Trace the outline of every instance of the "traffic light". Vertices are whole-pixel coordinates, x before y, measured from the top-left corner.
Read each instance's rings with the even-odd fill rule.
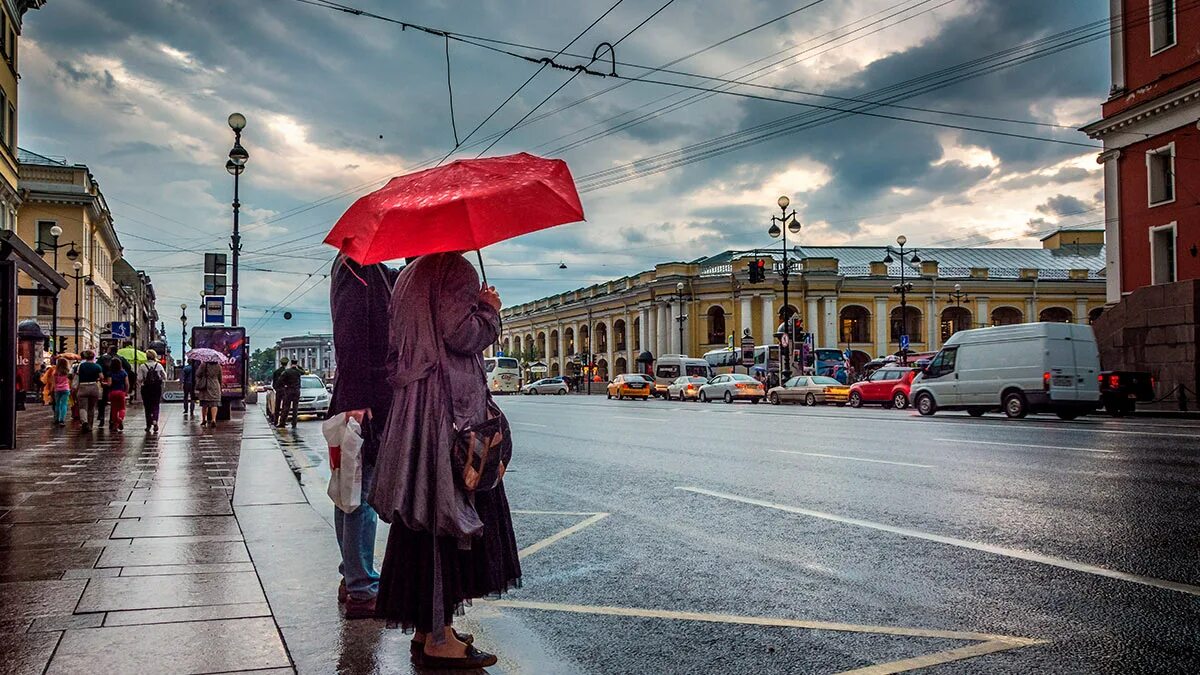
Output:
[[[766,263],[765,260],[756,258],[750,262],[748,270],[749,272],[749,283],[760,283],[764,282],[766,277],[765,268]]]
[[[66,336],[59,335],[58,340],[57,353],[64,353],[66,350]]]

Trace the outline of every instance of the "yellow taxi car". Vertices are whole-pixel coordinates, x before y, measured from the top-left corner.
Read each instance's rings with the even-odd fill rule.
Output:
[[[653,391],[653,385],[648,376],[639,374],[621,374],[608,384],[606,393],[608,399],[614,399],[637,398],[648,399]]]

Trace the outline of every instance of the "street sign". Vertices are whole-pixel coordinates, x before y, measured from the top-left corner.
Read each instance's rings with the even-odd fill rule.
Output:
[[[790,345],[790,341],[789,337],[786,333],[782,333],[779,338],[781,347],[786,350]]]
[[[204,304],[205,322],[221,324],[225,323],[225,298],[222,296],[206,296]]]
[[[226,264],[227,256],[223,253],[205,253],[204,272],[207,275],[218,275],[222,276],[226,275],[227,263]]]
[[[204,275],[204,293],[207,295],[225,295],[227,291],[227,286],[226,277],[222,275]]]
[[[130,339],[131,335],[131,326],[130,322],[124,321],[119,321],[115,322],[111,322],[110,327],[111,337],[117,340]]]
[[[754,365],[754,354],[756,341],[749,329],[745,329],[741,342],[741,362],[744,367],[749,368]]]
[[[905,334],[900,336],[899,346],[901,350],[908,350],[910,343],[909,336]]]

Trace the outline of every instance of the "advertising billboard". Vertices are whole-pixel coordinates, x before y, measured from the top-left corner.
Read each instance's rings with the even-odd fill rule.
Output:
[[[248,353],[248,344],[245,327],[203,326],[192,327],[192,347],[212,349],[225,355],[230,361],[222,366],[222,393],[224,398],[239,399],[245,398],[247,379]]]

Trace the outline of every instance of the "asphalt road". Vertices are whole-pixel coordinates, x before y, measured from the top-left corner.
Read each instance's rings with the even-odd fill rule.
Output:
[[[524,632],[580,672],[824,673],[888,664],[877,673],[927,666],[931,672],[1200,672],[1200,424],[1161,420],[1090,418],[1069,422],[1042,416],[1021,420],[948,414],[923,419],[911,411],[604,400],[603,396],[510,397],[500,400],[514,427],[517,453],[506,481],[524,557],[525,587],[491,608],[520,621]],[[319,433],[316,424],[305,423],[304,437]],[[503,653],[505,647],[481,636],[481,642]]]

